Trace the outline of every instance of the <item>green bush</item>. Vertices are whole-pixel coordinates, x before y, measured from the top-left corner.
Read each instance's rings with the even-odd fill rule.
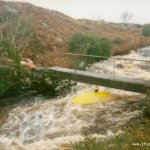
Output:
[[[2,49],[1,53],[2,51],[2,53],[6,53],[8,57],[9,58],[13,60],[15,64],[15,66],[14,66],[16,70],[16,77],[20,76],[21,74],[20,75],[22,67],[20,61],[20,55],[18,51],[15,51],[13,46],[10,41],[6,40],[0,40],[0,49]]]
[[[143,35],[146,36],[150,36],[150,24],[145,24],[142,29]]]
[[[76,33],[70,38],[69,43],[69,51],[73,53],[77,53],[91,55],[102,56],[109,57],[111,54],[111,43],[108,39],[104,38],[96,37],[98,36],[89,35],[81,33]]]
[[[150,91],[148,91],[147,95],[148,93],[148,95],[146,99],[145,100],[145,104],[144,102],[145,106],[144,104],[145,107],[143,113],[144,117],[149,118],[150,118]]]
[[[0,99],[6,97],[6,96],[10,96],[16,94],[17,94],[23,90],[35,90],[40,93],[50,96],[55,96],[61,93],[62,91],[63,93],[65,89],[71,86],[70,82],[68,81],[63,81],[57,78],[59,78],[59,77],[52,74],[40,73],[39,75],[39,73],[23,67],[20,62],[21,58],[20,57],[20,53],[17,51],[15,51],[13,46],[9,41],[5,40],[1,40],[0,43],[0,52],[1,54],[4,53],[6,54],[6,58],[4,59],[9,60],[10,58],[11,62],[9,63],[5,62],[6,64],[0,66]],[[0,106],[1,104],[1,99],[0,101]]]
[[[10,59],[12,60],[12,64],[10,65],[13,67],[7,67],[1,66],[0,69],[1,74],[0,75],[0,96],[2,96],[6,94],[6,92],[14,90],[18,87],[18,89],[19,89],[18,85],[20,84],[20,80],[22,75],[22,67],[20,63],[20,56],[18,52],[16,51],[14,51],[13,46],[9,41],[5,40],[1,40],[0,43],[0,47],[1,53],[5,53],[7,57],[4,59],[8,60],[6,59]],[[5,65],[7,65],[6,63]]]

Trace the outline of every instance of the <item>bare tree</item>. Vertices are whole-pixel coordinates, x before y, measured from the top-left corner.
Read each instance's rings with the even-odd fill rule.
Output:
[[[121,18],[123,22],[123,24],[127,24],[128,21],[131,20],[132,16],[133,18],[133,14],[128,12],[124,12],[121,16]]]

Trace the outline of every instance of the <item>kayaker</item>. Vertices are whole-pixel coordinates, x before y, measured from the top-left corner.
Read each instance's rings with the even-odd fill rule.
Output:
[[[36,67],[36,66],[33,62],[33,61],[28,58],[22,58],[21,63],[22,65],[26,66],[31,69],[35,69]]]
[[[100,89],[95,89],[94,92],[98,92],[99,90]]]

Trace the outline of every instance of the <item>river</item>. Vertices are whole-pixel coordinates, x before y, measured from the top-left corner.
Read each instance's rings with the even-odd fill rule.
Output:
[[[51,99],[46,99],[39,96],[35,96],[33,101],[16,105],[12,108],[8,108],[1,111],[0,118],[0,150],[57,150],[62,149],[67,145],[78,141],[82,141],[86,135],[90,135],[98,139],[106,139],[113,136],[123,134],[125,128],[130,122],[130,120],[135,118],[141,115],[143,110],[142,105],[142,100],[146,95],[120,90],[98,86],[80,83],[77,83],[77,85],[73,86],[70,93],[63,97],[59,97]],[[150,80],[150,63],[146,62],[126,60],[117,60],[115,64],[116,66],[115,70],[115,74],[120,76],[133,77],[139,79]],[[97,87],[101,91],[107,91],[111,93],[111,97],[109,100],[90,105],[79,105],[71,104],[70,101],[75,96],[88,91],[94,91]],[[112,74],[113,72],[112,63],[113,65],[113,60],[111,57],[110,59],[102,62],[91,65],[88,69],[93,71]],[[148,60],[150,60],[150,57],[144,57],[133,51],[129,54],[120,57]]]

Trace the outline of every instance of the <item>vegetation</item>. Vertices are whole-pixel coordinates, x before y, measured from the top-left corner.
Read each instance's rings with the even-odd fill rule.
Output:
[[[146,36],[150,36],[150,24],[145,24],[142,29],[143,35]]]
[[[136,129],[131,129],[133,130],[129,132],[131,133],[127,133],[124,135],[102,141],[96,141],[96,139],[92,138],[86,138],[84,142],[78,143],[73,145],[72,148],[74,150],[130,150],[148,150],[150,145],[149,144],[149,138],[148,138],[150,134],[150,129],[149,131],[148,125],[150,125],[150,123],[147,123],[146,125],[146,129],[142,130],[141,131],[140,127],[136,127]],[[144,139],[140,134],[143,134],[143,132],[146,137]],[[144,144],[145,142],[145,146]],[[143,147],[142,145],[143,143]],[[139,130],[139,133],[138,132]]]
[[[9,77],[12,73],[12,69],[10,72],[9,68],[0,68],[0,73],[1,71],[0,78],[0,97],[4,95],[5,93],[9,91],[9,90],[12,86],[13,84],[12,79]]]
[[[21,69],[22,69],[20,62],[20,57],[18,52],[13,50],[13,46],[12,45],[9,41],[5,40],[1,40],[0,43],[1,57],[3,56],[4,61],[5,59],[5,63],[6,65],[6,61],[9,57],[12,63],[12,68],[7,67],[3,67],[3,65],[0,69],[1,70],[0,79],[0,96],[2,96],[7,92],[11,90],[9,89],[15,88],[15,90],[18,85],[18,81],[20,77],[21,79],[21,71],[22,73]]]
[[[134,23],[131,28],[126,28],[126,30],[122,29],[122,24],[118,24],[102,22],[100,23],[96,21],[83,19],[81,20],[75,20],[58,12],[54,11],[49,11],[45,9],[37,7],[27,3],[20,3],[22,4],[16,2],[12,4],[12,2],[4,2],[0,1],[0,31],[0,38],[2,37],[1,35],[7,36],[7,39],[13,43],[14,42],[16,43],[15,49],[23,50],[23,56],[32,57],[36,56],[35,51],[57,51],[66,52],[68,44],[68,40],[71,36],[77,32],[81,32],[86,34],[90,34],[98,36],[105,37],[111,41],[119,36],[125,42],[121,44],[123,45],[118,45],[112,42],[112,49],[113,54],[123,54],[127,53],[136,48],[149,45],[149,41],[146,37],[141,34],[141,28]],[[125,18],[125,22],[128,23],[131,15],[127,12],[128,13],[124,13]],[[11,32],[19,34],[24,36],[18,36],[20,38],[16,38],[17,36],[11,36]],[[35,45],[34,51],[32,47],[33,42],[36,46]],[[37,42],[30,40],[34,37]],[[7,34],[3,35],[3,30]],[[24,32],[17,33],[19,30]],[[123,23],[124,21],[123,17],[122,19]],[[21,30],[21,25],[23,26]]]
[[[127,127],[126,132],[125,134],[105,140],[99,141],[94,138],[88,137],[82,142],[74,144],[72,144],[71,148],[74,150],[115,150],[129,150],[127,149],[134,150],[149,150],[150,146],[149,138],[150,136],[150,127],[149,129],[150,123],[150,97],[147,97],[145,100],[145,106],[143,114],[144,115],[140,117],[142,118],[138,118],[134,120],[132,120],[134,124],[129,124],[131,125]],[[136,123],[140,121],[140,123]]]
[[[41,47],[40,48],[40,43],[37,39],[35,35],[35,33],[31,24],[19,17],[19,16],[16,12],[6,11],[2,11],[0,15],[0,66],[0,72],[1,70],[0,79],[0,97],[11,94],[15,94],[16,93],[25,86],[29,87],[29,85],[27,86],[26,78],[29,78],[29,74],[31,73],[27,72],[25,68],[21,65],[20,60],[21,62],[21,57],[22,57],[28,48],[28,50],[32,49],[34,53],[35,52],[39,52]]]
[[[20,53],[14,49],[13,45],[9,41],[5,40],[1,40],[0,43],[1,60],[3,61],[4,65],[0,66],[0,73],[1,71],[0,78],[0,98],[1,98],[7,95],[7,96],[16,94],[24,90],[35,90],[38,92],[51,96],[55,96],[64,91],[65,87],[70,87],[70,85],[71,85],[69,81],[65,81],[59,80],[57,76],[53,75],[53,73],[49,74],[44,74],[37,72],[35,72],[23,67],[20,62]],[[6,65],[8,66],[3,66]]]
[[[105,59],[111,55],[111,43],[108,39],[104,38],[102,38],[95,36],[85,34],[81,33],[76,33],[70,38],[69,43],[69,52],[74,53],[87,55],[91,55],[100,56],[99,58],[97,57],[92,57],[76,56],[69,61],[72,65],[71,66],[78,69],[84,69],[84,67],[91,63],[98,61],[102,59]]]
[[[116,37],[116,38],[112,40],[112,44],[113,43],[116,45],[122,45],[124,42],[124,40],[118,37]]]
[[[101,56],[108,57],[111,55],[111,43],[108,39],[104,38],[100,38],[95,36],[83,34],[84,33],[77,33],[73,35],[69,41],[69,51],[73,53],[77,53],[91,55]]]
[[[125,135],[119,136],[105,140],[101,141],[97,141],[96,139],[92,138],[86,138],[83,142],[77,143],[72,145],[72,149],[75,150],[115,150],[113,149],[118,150],[149,150],[150,145],[149,141],[150,133],[149,125],[150,127],[150,120],[145,119],[139,126],[139,124],[134,126],[135,127],[130,128],[130,131],[126,131]]]
[[[1,12],[0,19],[0,25],[5,24],[7,24],[14,20],[17,16],[16,13],[14,13],[7,11],[3,11],[5,12]]]
[[[128,21],[131,20],[132,16],[133,18],[133,14],[128,12],[123,12],[121,16],[121,18],[123,22],[123,24],[127,24]]]
[[[28,52],[29,54],[29,51],[33,51],[32,54],[36,53],[41,51],[42,47],[41,42],[38,40],[32,24],[28,22],[22,18],[15,12],[4,11],[0,16],[0,27],[1,25],[0,32],[0,40],[5,40],[9,41],[15,50],[18,51],[24,55],[28,49]]]
[[[149,118],[150,120],[150,94],[149,96],[150,91],[148,91],[148,95],[145,100],[145,106],[144,104],[145,108],[144,109],[143,114],[145,118]]]
[[[41,53],[42,45],[35,32],[32,24],[28,22],[22,17],[21,19],[17,12],[18,11],[2,11],[0,15],[0,72],[1,70],[0,79],[0,98],[13,95],[18,93],[24,90],[35,90],[40,93],[49,95],[50,96],[58,95],[62,90],[63,93],[63,88],[68,86],[71,82],[67,81],[58,80],[58,77],[53,75],[54,74],[49,75],[47,74],[43,75],[39,73],[36,72],[36,73],[22,66],[20,62],[22,57],[26,57],[25,58],[30,56],[31,59],[35,58],[36,54],[40,55]],[[1,104],[1,99],[0,102]]]
[[[61,16],[62,14],[57,15],[57,12],[51,14],[51,12],[26,4],[13,5],[15,12],[4,10],[9,8],[5,4],[10,2],[0,3],[0,64],[4,66],[0,66],[0,106],[5,106],[2,100],[4,96],[14,95],[22,90],[34,90],[51,96],[55,96],[71,85],[71,82],[59,80],[53,73],[44,75],[39,72],[33,72],[21,66],[20,61],[21,57],[37,56],[35,54],[43,49],[46,50],[58,50],[65,51],[69,36],[78,31],[84,32],[87,34],[79,33],[74,34],[69,41],[69,52],[78,53],[90,55],[103,56],[109,57],[111,54],[111,44],[107,37],[111,40],[114,39],[112,43],[114,54],[118,51],[121,55],[126,49],[128,51],[137,47],[147,45],[148,41],[146,36],[150,36],[150,24],[143,26],[143,36],[139,29],[133,27],[133,30],[122,30],[121,25],[113,24],[98,24],[96,23],[83,21],[83,24],[80,24],[80,21],[71,19],[66,16]],[[132,149],[138,150],[139,149],[149,149],[149,147],[143,146],[144,147],[132,145],[132,143],[148,142],[150,134],[150,122],[149,118],[150,114],[150,102],[148,99],[145,104],[144,115],[144,120],[142,124],[132,127],[124,136],[118,137],[104,141],[96,141],[96,139],[87,138],[84,142],[78,143],[72,146],[72,149],[77,150],[87,150],[114,149],[118,150],[123,149],[127,150]],[[125,13],[122,17],[124,23],[127,23],[131,18],[130,14]],[[51,59],[43,57],[43,62],[51,61]],[[100,35],[107,38],[101,38],[95,35]],[[61,58],[56,60],[58,64],[62,59]],[[88,24],[90,28],[86,28]],[[118,34],[121,38],[117,38]],[[90,32],[94,35],[89,35]],[[3,65],[10,65],[8,67]],[[30,9],[24,9],[25,7]],[[124,43],[121,39],[124,39]],[[19,12],[18,16],[17,10]]]

